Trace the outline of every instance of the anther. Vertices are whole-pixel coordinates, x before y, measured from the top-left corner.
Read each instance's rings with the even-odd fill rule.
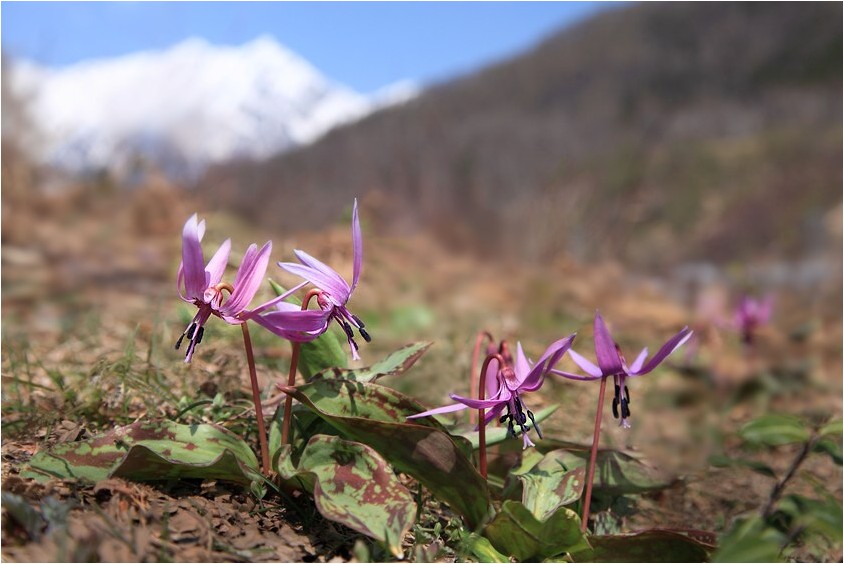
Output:
[[[192,340],[195,331],[197,326],[196,323],[191,323],[186,332],[186,335],[189,340]]]
[[[175,345],[175,350],[178,350],[185,336],[184,332],[178,339]]]
[[[621,404],[621,413],[623,418],[627,418],[631,415],[628,404],[627,400],[622,399]]]
[[[620,418],[619,417],[618,410],[618,406],[619,402],[617,397],[614,397],[612,403],[612,409],[613,417],[616,419]]]
[[[352,314],[351,316],[360,329],[364,329],[365,325],[356,315]]]
[[[363,325],[361,325],[360,329],[359,327],[359,332],[366,342],[371,342],[371,336],[363,329]]]
[[[529,410],[527,410],[527,414],[531,421],[540,439],[544,438],[543,437],[540,429],[539,426],[535,420],[534,414]]]
[[[631,400],[628,388],[625,384],[624,388],[625,394],[626,399],[628,404],[632,401]]]
[[[201,343],[203,335],[204,335],[204,327],[199,327],[198,332],[197,330],[195,342],[197,344]]]
[[[349,323],[344,321],[341,324],[345,333],[346,333],[348,339],[351,340],[353,339],[353,332],[351,327]]]

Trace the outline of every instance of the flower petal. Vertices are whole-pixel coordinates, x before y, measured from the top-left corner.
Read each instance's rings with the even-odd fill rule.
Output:
[[[221,312],[227,315],[234,316],[244,311],[254,297],[262,282],[268,265],[272,245],[269,241],[256,253],[257,245],[250,245],[242,261],[237,273],[232,294],[222,307]]]
[[[202,250],[200,243],[201,233],[204,233],[204,221],[198,224],[198,217],[195,213],[184,224],[182,236],[182,262],[185,287],[185,297],[191,300],[201,298],[205,289],[206,274]]]
[[[453,412],[465,409],[468,407],[464,404],[458,403],[437,408],[433,409],[420,413],[405,417],[409,420],[412,419],[416,419],[433,415]]]
[[[517,342],[515,363],[514,364],[514,369],[516,376],[517,382],[522,383],[527,377],[531,370],[531,366],[524,353],[521,343]]]
[[[205,267],[205,271],[207,275],[208,286],[212,286],[219,283],[227,265],[231,244],[231,239],[226,239],[221,245]]]
[[[503,391],[500,397],[496,399],[481,400],[472,398],[467,398],[453,394],[448,394],[452,399],[474,409],[486,409],[493,408],[501,404],[505,404],[512,397],[509,390],[505,392]]]
[[[279,262],[278,266],[310,282],[320,289],[328,293],[332,298],[336,305],[344,305],[348,299],[350,293],[350,289],[348,285],[335,271],[324,265],[323,266],[328,271],[308,265],[302,265],[294,263],[285,263]],[[300,259],[305,263],[304,257],[310,257],[303,251],[294,251]],[[316,259],[312,259],[320,264]]]
[[[616,374],[623,371],[622,361],[618,352],[617,347],[610,334],[603,319],[597,311],[594,322],[594,338],[596,354],[598,365],[604,375]]]
[[[524,380],[518,388],[520,392],[530,392],[535,391],[540,388],[549,369],[556,364],[569,349],[575,337],[575,333],[568,337],[556,341],[549,346]]]
[[[301,310],[300,306],[284,301],[286,299],[291,295],[310,283],[308,281],[304,281],[282,294],[260,305],[248,312],[247,318],[261,313],[274,306],[281,311],[288,311]]]
[[[640,375],[647,374],[655,368],[669,355],[688,340],[692,336],[693,331],[687,327],[685,327],[665,343],[655,355],[638,371],[631,371],[631,375]]]
[[[362,267],[362,237],[359,219],[357,199],[355,197],[353,208],[352,226],[353,248],[353,277],[351,286],[349,292],[351,293],[357,285]]]
[[[629,372],[633,373],[637,373],[641,368],[644,362],[647,357],[648,350],[646,346],[640,353],[633,363],[629,368]]]
[[[569,357],[584,371],[591,376],[596,377],[600,377],[604,375],[600,368],[572,349],[569,349]]]
[[[585,376],[571,373],[555,369],[551,369],[549,373],[556,376],[560,376],[569,379],[581,381],[589,381],[601,379],[604,375],[599,375],[595,376],[593,375]]]

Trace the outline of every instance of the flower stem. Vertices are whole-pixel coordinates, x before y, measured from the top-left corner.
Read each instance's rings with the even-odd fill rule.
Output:
[[[478,393],[477,386],[477,380],[473,377],[475,376],[478,363],[481,343],[485,338],[490,342],[494,342],[494,339],[490,333],[486,331],[480,331],[477,335],[474,347],[470,369],[470,397],[476,397]],[[477,424],[475,410],[469,410],[469,420],[470,424]]]
[[[262,463],[262,471],[265,475],[269,473],[271,466],[269,455],[267,440],[267,435],[263,417],[263,409],[261,403],[260,392],[257,377],[252,345],[247,323],[243,321],[240,325],[242,329],[245,350],[249,369],[253,400],[255,405],[258,434]]]
[[[485,426],[484,419],[485,409],[480,407],[478,411],[479,443],[479,471],[485,480],[487,479],[487,463],[485,435]],[[487,355],[482,366],[479,381],[478,400],[484,400],[486,387],[485,382],[487,369],[491,360],[497,360],[499,368],[504,366],[503,358],[499,353]]]
[[[281,434],[281,444],[289,444],[289,436],[292,405],[292,396],[288,394],[285,400],[284,411]],[[292,387],[295,383],[295,377],[298,367],[300,348],[300,343],[293,341],[291,360],[287,384],[288,387]],[[306,310],[311,299],[321,292],[317,289],[311,289],[306,295],[302,303],[301,309]]]
[[[816,436],[812,436],[809,440],[805,442],[801,450],[790,466],[783,479],[777,482],[770,494],[767,502],[762,511],[762,515],[763,519],[768,519],[774,512],[774,507],[776,503],[782,495],[785,488],[788,483],[794,476],[800,466],[810,453],[817,440]]]
[[[581,531],[585,533],[587,528],[591,502],[591,498],[600,433],[604,401],[607,376],[604,376],[601,380],[596,418],[594,427],[593,440],[590,456],[589,467],[587,473],[587,479],[584,498],[581,528]]]

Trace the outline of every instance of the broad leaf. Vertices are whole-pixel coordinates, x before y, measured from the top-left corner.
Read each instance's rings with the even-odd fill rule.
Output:
[[[776,562],[781,560],[780,553],[785,540],[784,536],[772,527],[767,526],[760,516],[756,515],[746,519],[737,520],[729,531],[722,537],[719,548],[712,556],[711,562]]]
[[[542,521],[549,517],[560,507],[574,502],[580,499],[585,483],[585,467],[581,466],[571,471],[567,471],[561,458],[565,456],[561,451],[552,451],[528,471],[522,474],[517,475],[523,486],[522,502],[538,520]]]
[[[460,445],[434,420],[416,420],[412,423],[403,422],[407,416],[424,410],[418,403],[394,390],[371,383],[319,379],[302,386],[287,389],[295,398],[334,427],[344,436],[371,446],[385,458],[398,470],[412,475],[440,499],[450,505],[452,509],[463,516],[472,528],[480,524],[489,516],[490,500],[487,485],[468,458],[469,445]]]
[[[819,436],[824,437],[828,435],[832,435],[839,436],[844,432],[842,428],[842,419],[831,421],[823,426],[818,432]]]
[[[261,480],[256,457],[247,444],[225,429],[211,425],[184,425],[168,421],[153,422],[140,421],[131,425],[117,428],[105,434],[84,441],[61,444],[33,456],[28,467],[22,474],[43,482],[52,477],[98,481],[111,476],[123,477],[131,480],[148,481],[183,478],[198,478],[226,480],[247,485]]]
[[[799,418],[789,415],[764,415],[746,424],[740,429],[739,434],[745,441],[770,446],[776,446],[807,441],[810,436],[810,432]]]
[[[588,541],[592,548],[572,554],[572,561],[577,562],[704,562],[708,560],[709,554],[714,548],[713,539],[714,535],[700,531],[689,531],[655,529],[636,533],[599,536],[589,536]]]
[[[485,528],[484,534],[498,551],[514,557],[520,561],[536,561],[565,553],[569,553],[588,549],[585,535],[580,531],[581,520],[576,513],[566,508],[559,508],[547,520],[539,520],[521,503],[507,499],[503,504],[501,510]]]
[[[488,539],[476,533],[470,533],[464,540],[466,548],[477,558],[478,562],[510,563],[509,557],[498,552],[492,545]]]
[[[813,452],[828,454],[837,465],[842,465],[842,444],[840,439],[835,439],[830,436],[826,436],[818,440],[813,446]]]
[[[346,352],[335,332],[330,328],[314,340],[306,343],[301,343],[297,370],[304,376],[306,380],[318,373],[332,367],[345,367],[347,363]],[[270,284],[277,296],[284,293],[286,289],[270,279]],[[290,296],[286,301],[301,306],[301,300],[295,296]]]
[[[313,378],[336,378],[360,382],[370,382],[385,376],[398,375],[410,368],[427,350],[431,346],[432,342],[420,342],[407,345],[391,353],[385,358],[369,367],[352,369],[335,367],[324,370]]]
[[[313,492],[317,508],[324,517],[343,524],[361,533],[385,543],[394,556],[402,557],[401,545],[403,537],[413,524],[416,512],[416,505],[412,495],[399,481],[386,461],[373,449],[360,443],[346,441],[334,436],[318,435],[309,441],[299,461],[298,468],[294,468],[287,457],[280,461],[276,469],[284,479],[291,479],[300,474],[313,476]]]
[[[596,458],[596,467],[593,488],[593,495],[608,495],[613,496],[639,493],[667,488],[677,480],[664,472],[650,466],[631,456],[620,451],[609,449],[599,449]],[[589,455],[589,448],[573,445],[568,448],[556,450],[560,453],[557,460],[568,470],[586,466]],[[552,445],[554,441],[543,441],[538,444],[538,449],[545,452],[556,452],[545,445]]]

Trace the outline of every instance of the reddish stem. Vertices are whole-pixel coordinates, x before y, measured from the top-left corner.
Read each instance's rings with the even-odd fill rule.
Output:
[[[288,394],[285,400],[284,412],[282,424],[281,437],[281,444],[288,444],[291,417],[292,403],[292,396]],[[300,343],[293,342],[290,368],[288,376],[287,386],[292,387],[295,383],[295,377],[298,367],[300,348]],[[306,310],[311,299],[319,294],[321,291],[317,289],[311,289],[306,295],[302,303],[301,309]]]
[[[477,381],[474,377],[479,359],[480,347],[484,338],[488,339],[491,343],[495,340],[490,333],[486,331],[480,331],[477,335],[474,347],[470,369],[470,397],[476,397],[478,393],[477,386]],[[469,418],[470,424],[477,424],[475,411],[471,410],[469,412]]]
[[[249,370],[253,399],[255,406],[259,441],[262,463],[262,470],[264,474],[269,474],[271,466],[269,456],[266,428],[265,428],[259,388],[251,340],[247,324],[244,321],[241,325]]]
[[[581,528],[582,532],[586,533],[590,510],[591,498],[597,453],[599,441],[603,409],[606,385],[607,376],[604,376],[601,380],[598,402],[598,406],[594,429],[593,440],[590,457],[584,501]]]
[[[479,444],[479,471],[486,481],[487,476],[487,464],[484,417],[485,408],[478,408]],[[478,400],[485,400],[485,382],[487,369],[491,360],[496,360],[500,368],[504,366],[503,357],[499,354],[495,353],[487,356],[482,366],[479,381]]]

